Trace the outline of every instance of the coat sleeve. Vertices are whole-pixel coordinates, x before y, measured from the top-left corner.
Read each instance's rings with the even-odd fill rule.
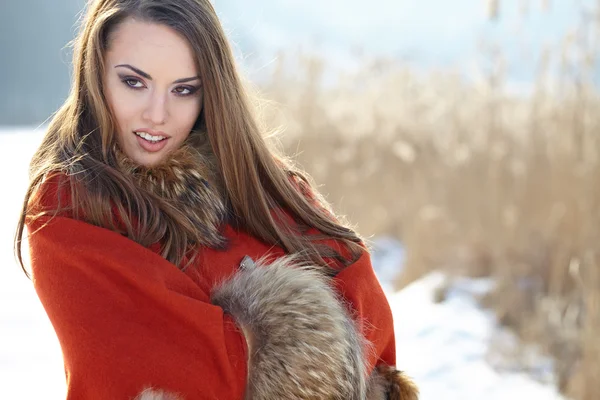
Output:
[[[339,270],[332,283],[342,297],[347,303],[350,312],[354,317],[367,341],[372,345],[368,353],[368,360],[367,364],[371,370],[378,365],[396,366],[396,356],[393,317],[391,308],[380,284],[374,272],[369,252],[365,249],[358,260],[349,266],[343,267],[333,259],[329,260],[332,267]],[[309,184],[296,175],[291,174],[290,180],[302,196],[311,204],[335,220],[334,213],[323,205],[319,197],[312,189]],[[329,239],[320,242],[330,247],[345,258],[350,258],[351,254],[346,247],[337,240]],[[307,234],[318,234],[318,230],[310,229]],[[294,220],[290,218],[290,222]]]
[[[348,266],[344,266],[337,260],[328,258],[329,265],[337,272],[332,283],[338,294],[347,307],[348,311],[365,343],[364,356],[365,367],[369,377],[367,384],[367,399],[388,399],[417,400],[419,393],[417,386],[404,372],[396,369],[396,356],[393,314],[386,296],[374,272],[370,255],[362,242],[363,249],[357,260]],[[300,194],[311,204],[333,220],[337,220],[332,210],[324,205],[320,196],[312,189],[308,183],[294,173],[289,173],[290,180]],[[330,247],[345,259],[355,259],[345,244],[336,239],[317,240]],[[310,227],[304,234],[320,235],[319,231]],[[288,221],[293,224],[293,218],[289,214]]]
[[[366,384],[367,388],[366,400],[418,400],[419,392],[417,385],[405,372],[396,368],[396,352],[393,314],[386,296],[375,274],[371,261],[370,254],[365,247],[357,260],[348,266],[342,266],[338,261],[331,259],[330,264],[337,272],[332,281],[332,285],[347,309],[349,317],[353,319],[359,336],[363,339],[364,347],[363,357],[366,371],[369,376]],[[347,247],[338,240],[329,239],[320,242],[331,247],[346,259],[352,257]]]
[[[233,320],[221,307],[211,304],[209,296],[185,274],[157,254],[117,233],[70,218],[65,212],[54,217],[46,216],[29,220],[27,226],[33,284],[59,339],[65,365],[68,399],[132,399],[145,388],[153,387],[177,394],[186,399],[242,399],[245,390],[247,367],[247,349],[244,337]],[[45,183],[34,200],[36,212],[56,207],[56,201],[68,202],[67,186],[58,187],[59,179],[52,179]]]
[[[350,307],[350,312],[356,320],[362,334],[370,345],[367,354],[367,364],[370,370],[381,364],[389,366],[396,366],[395,336],[392,310],[373,269],[369,253],[365,251],[357,261],[341,270],[333,279],[333,283],[336,289],[347,302]]]
[[[66,374],[69,399],[130,399],[147,387],[158,387],[187,399],[198,398],[241,399],[245,390],[247,350],[243,335],[230,317],[220,307],[210,304],[208,294],[203,292],[184,274],[161,257],[119,234],[64,217],[56,217],[49,221],[37,220],[45,226],[29,226],[38,230],[29,236],[33,284],[54,328],[62,348]]]

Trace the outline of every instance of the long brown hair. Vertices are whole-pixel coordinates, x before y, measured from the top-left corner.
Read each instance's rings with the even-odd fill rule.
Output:
[[[197,243],[198,232],[180,212],[132,185],[115,167],[113,145],[116,125],[102,92],[104,58],[111,34],[118,24],[129,18],[166,25],[183,36],[193,48],[204,92],[204,106],[193,130],[207,135],[223,182],[223,191],[237,226],[269,244],[280,246],[288,252],[304,254],[307,260],[331,274],[326,258],[333,257],[344,266],[353,262],[362,250],[361,240],[353,230],[341,224],[335,217],[299,191],[298,185],[311,189],[308,177],[275,152],[265,141],[250,105],[250,100],[237,72],[232,52],[210,0],[97,0],[90,3],[79,35],[75,42],[72,88],[68,98],[52,119],[45,136],[30,165],[30,185],[27,191],[15,239],[15,251],[22,268],[29,275],[23,264],[21,242],[27,218],[33,217],[31,200],[46,177],[53,172],[61,172],[70,177],[71,204],[76,204],[84,219],[89,223],[115,230],[113,215],[115,206],[126,227],[127,236],[145,246],[161,241],[163,257],[179,267],[191,243]],[[299,235],[277,221],[281,215],[280,209],[286,209],[301,226],[316,228],[322,235]],[[316,242],[329,238],[339,239],[346,245],[352,257],[347,258],[332,249]],[[135,225],[131,219],[132,211],[135,215]]]

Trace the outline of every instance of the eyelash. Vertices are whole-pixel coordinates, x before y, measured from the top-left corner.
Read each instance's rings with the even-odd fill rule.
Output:
[[[191,86],[179,86],[175,88],[175,90],[180,89],[186,89],[190,92],[183,94],[176,91],[175,93],[177,96],[184,97],[190,96],[196,93],[198,89],[197,87]],[[134,82],[141,83],[141,82],[138,78],[130,77],[124,77],[120,79],[127,87],[134,90],[139,90],[144,88],[142,87],[136,87],[132,85],[130,85],[130,82]]]

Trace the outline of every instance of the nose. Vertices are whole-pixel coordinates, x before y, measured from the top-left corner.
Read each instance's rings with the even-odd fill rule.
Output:
[[[150,122],[155,125],[161,125],[165,123],[167,119],[168,115],[168,106],[166,96],[159,93],[157,93],[150,96],[148,103],[143,113],[142,117],[146,120]]]

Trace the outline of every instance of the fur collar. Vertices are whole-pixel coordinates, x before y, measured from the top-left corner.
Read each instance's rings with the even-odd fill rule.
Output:
[[[114,151],[117,168],[139,188],[156,196],[186,216],[198,230],[202,245],[220,248],[226,242],[220,231],[220,227],[227,219],[227,208],[221,176],[216,165],[216,159],[206,135],[200,132],[192,132],[181,147],[171,153],[165,161],[158,165],[150,167],[139,165],[129,158],[115,145]]]

